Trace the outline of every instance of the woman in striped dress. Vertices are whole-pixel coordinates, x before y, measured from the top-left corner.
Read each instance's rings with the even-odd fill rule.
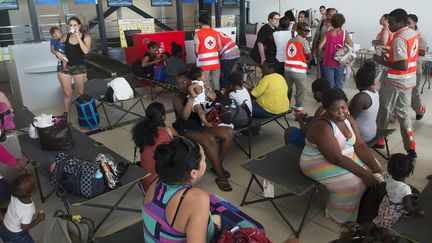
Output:
[[[355,122],[353,118],[349,115],[347,103],[347,98],[344,92],[338,88],[334,88],[324,94],[322,101],[323,107],[326,111],[322,116],[315,121],[307,132],[306,137],[306,145],[303,151],[300,161],[300,165],[301,169],[305,175],[325,185],[330,193],[325,212],[327,217],[338,223],[352,221],[356,221],[360,200],[367,186],[369,186],[379,183],[372,173],[382,173],[383,171],[372,155],[368,147],[362,140]]]

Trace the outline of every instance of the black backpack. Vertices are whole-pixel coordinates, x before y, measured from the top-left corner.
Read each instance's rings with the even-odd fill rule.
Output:
[[[99,163],[82,160],[73,157],[65,153],[59,153],[50,168],[52,173],[51,184],[56,188],[56,192],[60,195],[65,192],[76,195],[92,198],[104,193],[106,189],[104,177]]]
[[[236,107],[237,108],[231,108],[227,109],[223,112],[221,112],[220,118],[223,123],[229,124],[233,124],[235,128],[239,128],[249,126],[251,122],[251,113],[248,106],[246,105],[245,100],[241,105]]]
[[[85,128],[94,129],[99,128],[100,120],[96,105],[95,98],[90,96],[86,94],[84,94],[76,99],[75,102],[76,107],[78,115],[78,123],[81,128]]]

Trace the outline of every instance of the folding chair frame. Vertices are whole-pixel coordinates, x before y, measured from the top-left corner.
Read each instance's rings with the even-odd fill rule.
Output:
[[[165,91],[171,92],[175,92],[175,91],[174,87],[170,84],[167,84],[155,81],[149,80],[151,82],[150,89],[151,99],[154,100],[161,94]],[[157,91],[156,95],[154,95],[155,91],[154,90],[156,86],[162,88],[161,90]]]
[[[113,125],[114,126],[118,125],[123,118],[128,114],[131,114],[136,116],[140,118],[144,118],[146,116],[136,113],[131,110],[140,103],[142,107],[145,114],[145,108],[144,103],[141,96],[138,98],[134,98],[138,100],[129,107],[129,109],[125,109],[123,103],[125,101],[119,101],[120,105],[118,105],[115,103],[110,103],[105,101],[101,99],[97,99],[100,103],[96,106],[98,107],[102,107],[105,117],[108,123],[108,127],[109,129],[113,129]],[[116,122],[112,123],[111,122],[107,113],[105,105],[123,111],[124,113]]]
[[[256,77],[257,75],[257,66],[255,65],[250,65],[243,63],[239,63],[237,64],[242,66],[241,67],[243,78],[243,83],[247,85],[251,88],[255,87],[254,82],[253,84],[252,76]]]
[[[234,142],[239,149],[250,159],[252,158],[252,147],[251,149],[252,139],[251,130],[253,127],[260,126],[267,124],[274,121],[284,130],[291,127],[286,116],[287,115],[290,113],[285,113],[282,117],[283,117],[287,125],[287,127],[284,127],[278,120],[282,116],[279,116],[274,119],[267,120],[263,122],[256,124],[252,124],[245,128],[240,128],[242,129],[235,130],[235,133],[239,133],[245,131],[249,132],[248,133],[248,152],[234,137]]]
[[[314,183],[313,186],[312,191],[307,203],[306,208],[302,217],[302,219],[298,229],[295,229],[289,221],[283,214],[279,208],[274,201],[278,199],[294,196],[298,196],[298,195],[291,193],[289,193],[278,195],[272,198],[264,198],[250,201],[246,201],[246,199],[253,181],[254,181],[258,184],[262,191],[263,187],[259,181],[255,174],[251,173],[251,178],[249,182],[248,186],[244,195],[241,203],[240,206],[249,205],[262,202],[270,202],[277,212],[281,217],[283,220],[289,227],[295,235],[298,239],[299,238],[305,222],[305,220],[310,209],[311,204],[314,195],[317,190],[317,184]]]
[[[387,156],[376,148],[372,146],[372,149],[376,152],[382,157],[386,160],[389,161],[390,159],[390,155],[391,157],[388,144],[388,138],[386,137],[384,137],[385,144]]]

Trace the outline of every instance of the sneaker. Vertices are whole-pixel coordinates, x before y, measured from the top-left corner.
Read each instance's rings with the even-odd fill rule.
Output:
[[[412,159],[415,160],[413,159],[417,158],[417,154],[415,150],[408,150],[407,152],[407,156]]]
[[[423,105],[420,110],[421,113],[420,114],[416,114],[416,120],[421,120],[423,117],[425,113],[426,109],[427,108]]]
[[[385,147],[385,140],[383,139],[378,140],[377,143],[372,147],[379,149],[384,149]]]

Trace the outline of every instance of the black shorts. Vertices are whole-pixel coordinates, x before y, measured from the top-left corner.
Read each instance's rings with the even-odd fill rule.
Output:
[[[78,64],[80,65],[75,65],[67,66],[68,69],[66,70],[63,69],[62,65],[58,65],[57,67],[57,71],[65,74],[72,75],[86,74],[87,73],[86,66],[83,64]]]

